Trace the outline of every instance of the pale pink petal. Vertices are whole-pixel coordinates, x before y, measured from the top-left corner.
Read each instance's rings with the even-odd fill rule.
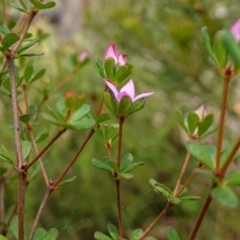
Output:
[[[127,96],[130,100],[131,98],[131,102],[132,100],[131,95],[130,97],[128,93],[124,91],[125,92],[121,92],[119,93],[117,99],[119,103],[121,99],[125,96]]]
[[[106,80],[105,81],[105,82],[109,88],[109,90],[110,88],[113,93],[116,99],[118,99],[118,96],[119,94],[115,86]]]
[[[105,60],[110,57],[114,58],[115,62],[116,65],[118,62],[118,57],[119,55],[116,48],[115,44],[110,44],[107,49],[104,56],[104,60]]]
[[[238,43],[239,41],[240,43],[240,19],[239,19],[231,26],[230,31]]]
[[[125,54],[120,54],[119,57],[118,61],[120,65],[122,65],[126,64],[127,60],[127,55]]]
[[[142,98],[144,98],[154,94],[154,92],[150,92],[148,93],[143,93],[137,96],[133,99],[133,103],[134,102],[139,99]]]
[[[134,99],[135,95],[135,89],[134,84],[132,80],[131,80],[125,85],[124,85],[120,91],[120,93],[122,92],[126,92],[132,100]]]
[[[89,54],[87,50],[83,50],[78,56],[78,60],[79,62],[83,62],[88,56]]]

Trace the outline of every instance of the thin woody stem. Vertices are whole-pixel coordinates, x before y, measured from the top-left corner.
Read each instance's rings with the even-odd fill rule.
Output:
[[[32,227],[29,235],[28,240],[32,240],[34,236],[36,229],[42,213],[46,205],[48,199],[52,191],[52,187],[50,186],[48,186],[45,194],[38,211]]]
[[[168,211],[173,205],[169,202],[168,203],[158,216],[156,218],[149,226],[144,232],[138,240],[144,240],[144,239],[154,227],[162,218]]]
[[[38,160],[51,146],[66,130],[67,129],[61,129],[63,130],[59,130],[57,133],[51,140],[39,153],[33,160],[29,162],[25,168],[25,172],[26,171],[37,161],[38,161]]]
[[[228,92],[229,83],[231,79],[232,74],[232,70],[228,68],[225,70],[224,83],[224,84],[222,96],[222,101],[220,117],[218,134],[217,143],[216,161],[216,170],[218,170],[220,166],[220,161],[222,145],[223,132],[224,126],[224,122],[226,109]]]
[[[173,193],[174,193],[175,196],[177,192],[183,176],[189,162],[190,158],[190,153],[187,153],[186,157],[184,161],[183,167],[182,168],[178,179]]]

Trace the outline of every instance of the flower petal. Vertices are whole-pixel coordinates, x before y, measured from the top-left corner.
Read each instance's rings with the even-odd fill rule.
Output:
[[[120,91],[120,93],[125,92],[126,92],[129,97],[133,100],[135,96],[135,88],[134,84],[132,80],[131,80],[125,85],[124,85]]]
[[[239,41],[240,43],[240,19],[239,19],[231,26],[230,31],[238,43]]]
[[[113,93],[116,99],[118,99],[118,96],[119,94],[116,87],[111,83],[106,80],[105,81],[106,84]]]
[[[120,65],[125,65],[127,61],[127,55],[125,54],[120,54],[119,57],[118,61]]]
[[[134,102],[139,99],[142,98],[144,98],[154,94],[156,92],[150,92],[148,93],[143,93],[137,96],[133,99],[133,103]]]
[[[116,48],[115,44],[110,44],[107,49],[104,56],[104,60],[108,59],[107,58],[111,57],[115,60],[115,64],[119,63],[118,62],[118,59],[119,55]]]
[[[128,93],[124,91],[125,92],[120,92],[118,95],[117,100],[119,103],[121,99],[125,96],[126,96],[132,101],[131,95],[130,97]]]

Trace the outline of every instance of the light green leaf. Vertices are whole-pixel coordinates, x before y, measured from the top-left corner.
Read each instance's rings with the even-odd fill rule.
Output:
[[[99,240],[113,240],[111,238],[104,234],[98,231],[96,233],[95,231],[94,238],[94,239]]]
[[[167,239],[170,240],[180,240],[180,238],[177,232],[173,228],[169,227],[167,229]]]
[[[131,235],[130,240],[137,240],[142,236],[143,232],[143,230],[141,229],[137,229],[133,231]]]
[[[23,159],[26,159],[30,153],[32,148],[32,146],[31,142],[27,141],[22,141],[22,151]]]
[[[93,165],[98,168],[101,169],[106,170],[112,172],[112,168],[109,166],[108,161],[109,158],[108,157],[106,158],[107,157],[103,158],[104,159],[100,160],[93,158],[92,161]]]
[[[119,235],[118,230],[115,225],[109,223],[107,229],[108,227],[108,231],[112,238],[115,239],[116,239],[118,235]]]
[[[72,183],[76,178],[76,176],[74,176],[72,177],[67,179],[59,183],[58,186],[64,185],[65,184]]]
[[[1,159],[11,164],[12,165],[16,164],[15,163],[12,157],[6,148],[2,145],[0,145],[0,159]]]
[[[236,171],[227,176],[224,181],[225,184],[231,186],[240,186],[240,170]]]
[[[56,5],[56,3],[52,1],[45,4],[42,3],[37,0],[30,0],[30,1],[36,8],[40,10],[52,8]]]

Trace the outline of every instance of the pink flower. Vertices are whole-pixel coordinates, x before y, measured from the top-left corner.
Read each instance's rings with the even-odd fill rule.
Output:
[[[89,54],[87,50],[83,50],[78,56],[78,60],[80,63],[84,61],[85,59],[86,61],[86,57],[87,58]]]
[[[240,41],[240,18],[231,26],[230,31],[234,37],[237,42],[239,43]]]
[[[109,82],[105,80],[105,82],[109,88],[113,93],[117,101],[120,102],[123,97],[126,96],[133,102],[141,98],[144,98],[149,96],[153,94],[155,92],[143,93],[135,97],[135,87],[133,81],[131,80],[125,85],[123,86],[119,92],[115,86]]]
[[[112,57],[115,61],[115,65],[120,64],[118,65],[122,65],[126,64],[127,60],[127,55],[125,54],[119,54],[116,48],[115,44],[110,44],[107,49],[104,56],[104,60],[108,59],[106,58]]]

